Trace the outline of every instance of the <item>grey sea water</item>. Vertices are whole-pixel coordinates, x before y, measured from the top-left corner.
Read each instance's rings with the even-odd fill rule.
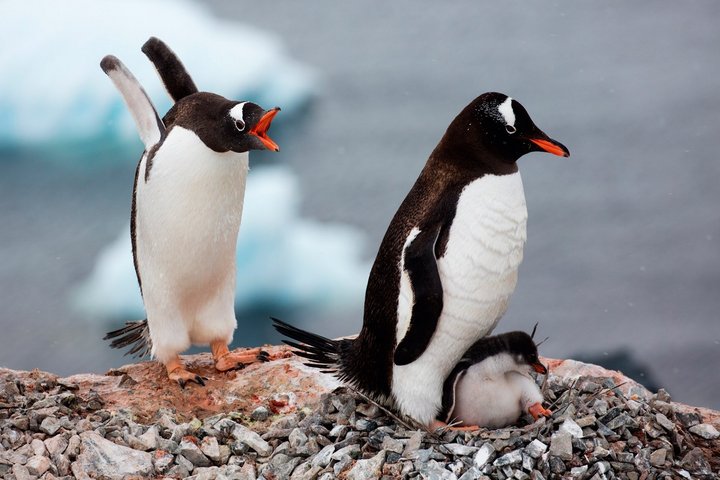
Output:
[[[534,4],[513,1],[490,4],[475,2],[298,2],[286,0],[270,2],[209,2],[214,12],[279,34],[293,57],[315,68],[322,82],[311,110],[286,133],[278,160],[291,166],[302,182],[304,216],[355,224],[368,234],[367,258],[373,257],[387,224],[454,114],[480,93],[494,90],[509,94],[524,104],[539,127],[571,149],[570,159],[532,153],[520,160],[529,211],[528,240],[518,288],[497,330],[530,329],[538,321],[540,334],[551,338],[540,349],[547,357],[583,356],[601,360],[623,349],[679,401],[720,408],[720,207],[718,136],[720,132],[720,53],[719,4],[712,2],[561,2]],[[101,371],[123,360],[98,340],[107,326],[80,320],[67,306],[67,290],[88,272],[99,249],[111,241],[126,221],[134,164],[107,169],[73,171],[17,155],[2,162],[0,180],[0,365],[27,369],[36,367],[60,373]],[[277,340],[267,327],[266,313],[277,314],[332,337],[359,330],[361,311],[336,316],[306,312],[260,312],[245,321],[245,344]]]

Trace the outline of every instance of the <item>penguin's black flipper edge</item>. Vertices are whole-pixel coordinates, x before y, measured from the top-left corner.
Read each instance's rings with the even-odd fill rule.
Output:
[[[141,50],[150,60],[154,65],[161,80],[170,96],[175,102],[187,96],[198,92],[198,89],[185,67],[177,56],[163,41],[155,37],[152,37],[143,45]]]
[[[455,408],[457,388],[458,383],[472,363],[463,359],[453,369],[444,382],[441,409],[435,417],[442,422],[449,423]]]
[[[106,55],[100,63],[102,69],[112,81],[123,97],[135,122],[138,132],[147,150],[159,142],[165,132],[165,127],[148,95],[135,77],[119,59],[112,55]]]
[[[425,351],[435,331],[443,306],[443,289],[437,265],[437,260],[435,254],[435,246],[439,235],[442,229],[442,224],[421,231],[405,250],[404,268],[408,273],[414,296],[415,302],[412,309],[412,314],[408,331],[397,347],[394,354],[394,363],[399,366],[408,364],[414,361]]]

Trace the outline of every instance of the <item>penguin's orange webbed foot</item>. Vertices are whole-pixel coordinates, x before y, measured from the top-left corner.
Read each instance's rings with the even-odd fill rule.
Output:
[[[216,370],[223,372],[231,370],[239,370],[243,369],[249,364],[257,362],[265,362],[270,360],[270,355],[266,352],[259,348],[240,351],[231,352],[223,341],[211,344]]]
[[[201,386],[205,386],[205,381],[207,378],[201,376],[186,370],[179,366],[172,370],[173,371],[168,371],[168,376],[171,381],[175,381],[184,389],[187,384],[192,382],[196,383]]]
[[[462,432],[472,432],[476,431],[480,429],[480,427],[476,425],[461,426],[449,425],[446,423],[438,420],[434,420],[430,425],[430,430],[433,431],[440,429]]]
[[[539,417],[543,416],[548,417],[552,415],[552,411],[544,408],[541,403],[537,402],[528,407],[528,411],[536,421]]]

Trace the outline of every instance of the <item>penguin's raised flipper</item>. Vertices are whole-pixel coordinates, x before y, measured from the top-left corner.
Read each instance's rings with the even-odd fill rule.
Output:
[[[437,265],[437,260],[435,254],[435,247],[442,228],[442,224],[421,230],[405,251],[404,267],[408,274],[415,299],[408,331],[397,347],[394,354],[394,363],[399,366],[411,363],[417,359],[426,349],[435,331],[443,306],[443,289]]]
[[[116,56],[108,55],[101,60],[101,67],[113,82],[122,95],[136,124],[140,136],[147,150],[158,143],[161,139],[165,132],[165,127],[148,95],[134,76]]]
[[[142,47],[142,51],[150,60],[154,65],[169,95],[175,102],[187,96],[198,92],[196,85],[182,63],[174,52],[161,40],[155,37],[151,37]]]

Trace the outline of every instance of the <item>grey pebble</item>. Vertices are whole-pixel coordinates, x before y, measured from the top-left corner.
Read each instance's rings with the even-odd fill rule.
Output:
[[[712,424],[700,423],[702,424],[695,425],[689,428],[690,432],[703,438],[709,440],[713,440],[720,437],[720,433]]]
[[[251,419],[255,421],[264,421],[268,419],[270,415],[270,412],[268,408],[264,406],[260,406],[255,408],[251,414]]]
[[[356,461],[352,468],[347,473],[345,478],[348,480],[371,480],[379,478],[382,473],[382,467],[385,461],[386,451],[382,450],[374,456],[370,458]]]
[[[328,445],[321,450],[315,455],[311,461],[312,466],[318,466],[323,468],[327,466],[330,462],[335,449],[334,445]]]
[[[56,435],[56,436],[45,439],[44,443],[50,457],[54,457],[63,453],[67,448],[69,443],[67,438],[63,435]]]
[[[663,448],[659,448],[661,449],[656,450],[650,455],[649,460],[650,464],[656,467],[660,467],[664,466],[667,454],[667,450]]]
[[[41,423],[39,429],[43,432],[53,437],[61,427],[61,423],[58,419],[54,417],[49,416],[44,418]]]
[[[81,452],[73,466],[74,473],[76,464],[84,473],[93,474],[98,477],[106,476],[110,479],[121,479],[127,476],[150,476],[153,471],[152,456],[148,453],[117,445],[103,438],[95,432],[82,432],[81,437]]]
[[[153,463],[154,467],[157,472],[162,474],[168,471],[168,470],[173,463],[175,459],[174,455],[170,454],[169,452],[163,451],[157,451],[153,456]]]
[[[29,458],[25,466],[30,474],[38,477],[41,476],[50,468],[51,464],[50,460],[46,457],[41,455],[36,455]]]
[[[494,466],[503,467],[505,466],[518,464],[522,463],[522,454],[521,450],[515,450],[497,458],[493,463]]]
[[[348,456],[352,458],[359,458],[361,453],[360,446],[356,444],[352,444],[345,447],[341,448],[337,450],[331,455],[331,459],[340,461],[344,456]]]
[[[549,451],[549,455],[552,457],[557,457],[563,460],[572,460],[572,447],[571,436],[569,433],[559,432],[552,435]]]
[[[175,463],[179,466],[186,470],[186,471],[191,472],[194,470],[195,466],[189,459],[185,458],[182,454],[178,454],[175,458]]]
[[[454,455],[461,456],[469,456],[473,454],[478,451],[478,447],[469,446],[456,443],[447,443],[442,445],[449,451]]]
[[[193,442],[188,440],[182,440],[179,445],[178,453],[191,462],[194,466],[203,467],[209,466],[211,462],[203,453],[201,449]]]
[[[291,432],[288,437],[289,443],[291,447],[296,448],[303,445],[307,443],[308,439],[307,435],[299,428],[294,428]]]

